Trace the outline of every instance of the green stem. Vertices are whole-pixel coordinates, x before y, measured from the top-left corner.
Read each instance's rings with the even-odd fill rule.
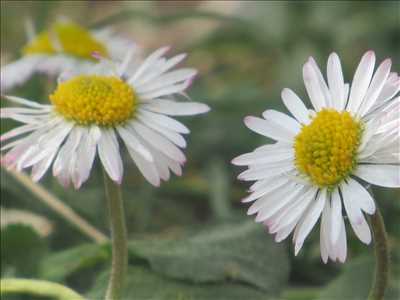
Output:
[[[6,294],[30,294],[40,296],[55,298],[61,300],[84,300],[84,298],[80,295],[74,291],[60,284],[50,282],[41,280],[19,279],[2,279],[0,282],[0,295],[2,296]]]
[[[378,206],[376,212],[371,218],[371,224],[374,240],[374,249],[376,260],[375,276],[373,285],[370,291],[368,299],[371,300],[383,300],[385,292],[388,286],[389,281],[390,263],[390,259],[388,241],[387,235],[383,218],[380,211]]]
[[[112,264],[110,277],[105,299],[108,300],[116,300],[120,299],[123,287],[125,275],[127,270],[128,261],[127,240],[127,234],[125,222],[124,210],[120,186],[113,182],[104,171],[104,180],[106,196],[108,206],[110,223],[112,240]]]

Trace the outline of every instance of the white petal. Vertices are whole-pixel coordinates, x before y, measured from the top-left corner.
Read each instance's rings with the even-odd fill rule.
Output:
[[[369,142],[376,132],[377,130],[377,122],[374,122],[374,120],[364,124],[365,126],[364,131],[361,138],[361,144],[358,149],[358,152],[361,153],[361,156],[359,157],[363,157],[362,153]]]
[[[65,142],[60,149],[53,165],[53,176],[57,176],[64,171],[70,178],[69,166],[72,154],[75,152],[80,143],[82,135],[82,131],[78,128],[74,127]]]
[[[305,239],[311,231],[314,226],[318,220],[320,216],[325,205],[325,201],[327,201],[327,193],[325,190],[321,190],[314,204],[310,208],[304,218],[302,222],[298,224],[296,230],[294,238],[295,244],[295,255],[297,255],[303,244]]]
[[[0,73],[0,88],[2,93],[3,93],[12,88],[20,85],[26,82],[32,75],[35,71],[36,67],[43,58],[39,55],[30,55],[24,57],[1,68]]]
[[[326,103],[325,97],[320,85],[318,76],[310,62],[307,62],[303,67],[303,78],[307,92],[309,96],[311,102],[316,111],[318,111],[327,106]]]
[[[57,153],[58,149],[56,149],[49,155],[41,161],[33,166],[31,177],[32,175],[32,180],[36,182],[40,180],[44,175],[49,168],[54,159],[54,158]]]
[[[185,54],[179,54],[167,60],[157,68],[153,68],[154,70],[145,74],[138,79],[135,83],[135,86],[140,86],[159,76],[163,73],[167,71],[175,66],[179,63],[184,60],[187,55]]]
[[[172,159],[177,161],[183,164],[186,160],[185,156],[182,151],[166,138],[149,128],[145,126],[138,122],[131,122],[130,124],[139,135],[147,142],[155,148],[166,155]]]
[[[164,47],[159,49],[158,49],[148,56],[145,60],[136,71],[134,75],[130,78],[129,77],[128,83],[133,83],[137,80],[139,80],[140,76],[150,67],[162,56],[171,48],[169,47]]]
[[[136,151],[129,147],[127,147],[128,149],[129,154],[136,164],[138,168],[148,182],[157,187],[160,185],[160,178],[156,168],[154,164],[142,158],[143,157],[136,152]]]
[[[341,219],[341,229],[338,241],[334,247],[340,262],[343,263],[345,262],[347,255],[347,242],[346,231],[344,221],[342,217]]]
[[[330,90],[332,98],[333,107],[340,111],[344,109],[346,103],[345,90],[343,74],[340,59],[336,53],[332,53],[328,58],[327,67],[327,76]]]
[[[156,91],[169,86],[172,86],[190,79],[196,75],[197,71],[194,69],[184,68],[186,69],[179,69],[165,74],[160,77],[140,86],[136,86],[136,91],[141,94]]]
[[[89,129],[82,129],[82,136],[81,141],[78,146],[76,150],[76,159],[74,168],[71,172],[73,184],[76,189],[79,189],[84,182],[89,178],[91,169],[95,158],[97,146],[98,141],[101,135],[100,130],[97,126],[94,126]]]
[[[271,122],[277,126],[281,127],[287,130],[296,135],[300,132],[301,126],[296,120],[290,117],[283,113],[279,112],[275,110],[267,110],[263,112],[263,116],[266,120]]]
[[[253,203],[249,208],[247,212],[248,215],[251,215],[261,210],[264,206],[273,204],[275,201],[279,201],[280,198],[283,197],[289,193],[295,186],[295,184],[289,181],[286,185],[282,185],[278,188],[274,188],[271,192],[269,192],[265,195]]]
[[[322,92],[324,96],[324,100],[326,108],[327,107],[332,107],[331,100],[331,95],[325,80],[318,65],[314,59],[313,57],[309,57],[308,61],[313,68],[315,73],[317,76],[319,85]]]
[[[400,165],[359,165],[356,170],[354,174],[364,180],[372,184],[380,186],[396,188],[400,187]]]
[[[288,160],[290,161],[285,161],[279,162],[273,165],[274,166],[269,165],[257,168],[258,169],[250,169],[245,171],[240,174],[239,173],[238,179],[240,180],[247,181],[258,180],[267,178],[271,178],[279,175],[284,174],[294,169],[295,167],[292,161]]]
[[[358,206],[365,212],[370,215],[374,214],[376,209],[374,200],[368,191],[359,183],[355,180],[349,177],[348,182],[348,193],[353,195],[351,201],[353,201],[357,202]]]
[[[5,95],[1,97],[3,97],[8,100],[15,103],[34,108],[42,109],[44,108],[48,108],[51,106],[47,105],[43,105],[39,103],[35,102],[19,97]]]
[[[342,205],[341,200],[338,189],[337,188],[333,191],[332,196],[332,200],[331,221],[331,227],[330,225],[331,232],[329,233],[330,239],[331,244],[335,245],[338,241],[340,235],[341,229],[341,223],[343,218],[342,215]]]
[[[153,101],[147,102],[141,106],[143,107],[141,108],[151,111],[168,115],[179,116],[184,116],[200,114],[208,112],[210,109],[206,104],[193,102],[178,102],[170,100],[158,99]]]
[[[289,131],[277,126],[272,123],[260,118],[249,116],[244,119],[244,122],[247,127],[255,132],[273,139],[278,141],[282,141],[292,143],[295,135]]]
[[[354,192],[350,185],[346,184],[342,184],[341,188],[343,196],[343,200],[346,211],[352,227],[354,231],[357,236],[363,243],[368,244],[371,242],[371,234],[367,223],[362,213],[358,203],[352,200],[357,196]]]
[[[291,90],[286,88],[281,92],[281,97],[285,105],[292,115],[301,123],[306,125],[310,123],[310,119],[308,111],[302,100]]]
[[[364,100],[361,105],[358,115],[362,117],[373,107],[378,97],[381,92],[384,85],[389,74],[392,63],[390,59],[386,59],[377,69],[369,87]]]
[[[119,66],[118,65],[117,74],[121,77],[122,77],[126,71],[129,65],[132,60],[134,54],[137,49],[136,49],[133,47],[131,47],[127,52],[124,57],[123,60]]]
[[[157,98],[171,95],[183,92],[184,91],[191,85],[192,81],[193,80],[189,79],[182,83],[174,85],[161,88],[155,91],[148,92],[146,93],[140,94],[140,98],[145,100],[149,100]]]
[[[107,173],[111,179],[119,184],[122,182],[123,167],[119,149],[118,141],[115,134],[113,129],[101,129],[101,136],[98,142],[97,149],[98,147],[98,153],[103,166]]]
[[[20,126],[13,129],[7,132],[0,136],[0,141],[3,142],[11,138],[13,138],[19,136],[19,135],[31,132],[38,128],[39,125],[33,124],[28,124],[26,125]]]
[[[126,146],[131,148],[145,159],[152,163],[153,159],[153,158],[149,150],[139,141],[137,137],[137,133],[130,127],[119,126],[116,128],[121,138],[124,142]]]
[[[392,82],[392,81],[387,80],[377,100],[377,103],[380,103],[388,101],[388,100],[393,98],[400,90],[400,77],[398,77],[397,80]]]
[[[344,87],[345,99],[345,105],[346,103],[345,107],[347,105],[348,101],[349,94],[350,88],[350,87],[349,83],[345,83]]]
[[[362,58],[358,66],[352,81],[349,100],[346,110],[355,113],[357,113],[362,102],[366,94],[368,87],[370,83],[374,68],[375,62],[375,53],[372,51],[368,51]]]
[[[304,193],[307,188],[302,185],[298,185],[293,187],[291,191],[282,195],[278,196],[272,194],[267,201],[263,207],[259,211],[255,220],[257,222],[262,222],[268,219],[280,211],[284,207],[293,203],[294,199],[298,196]]]
[[[170,140],[172,142],[179,147],[184,148],[188,145],[187,144],[185,140],[181,135],[174,131],[168,128],[160,126],[160,125],[154,122],[150,119],[143,116],[139,114],[137,117],[139,121],[141,121],[143,124],[159,133],[163,136]]]
[[[328,260],[329,255],[331,251],[331,247],[329,235],[331,228],[332,223],[331,220],[331,210],[330,206],[329,201],[325,201],[325,206],[322,212],[320,230],[320,245],[321,257],[324,263],[326,264]]]
[[[142,119],[147,119],[160,126],[176,132],[186,134],[190,133],[190,131],[186,126],[170,117],[156,113],[151,112],[140,109],[140,115],[144,118]]]
[[[279,219],[279,224],[277,224],[270,229],[271,233],[277,232],[283,230],[285,227],[290,225],[294,221],[300,219],[307,209],[312,201],[315,200],[315,196],[317,192],[317,188],[311,187],[299,196],[293,203],[293,205],[290,205],[285,213],[284,212],[280,221]]]
[[[270,180],[269,180],[267,185],[261,188],[256,190],[250,195],[243,199],[242,200],[243,203],[250,202],[259,198],[267,194],[276,189],[285,185],[289,182],[289,179],[285,177],[278,177]]]
[[[232,160],[232,163],[239,166],[244,165],[260,164],[285,160],[292,158],[294,158],[294,154],[293,149],[288,148],[288,149],[264,151],[260,151],[244,154]]]
[[[27,150],[23,158],[21,157],[17,165],[17,169],[27,168],[35,164],[40,161],[46,157],[56,149],[58,149],[64,140],[69,134],[73,127],[72,123],[63,123],[52,129],[48,132],[38,138],[37,142],[30,146]]]

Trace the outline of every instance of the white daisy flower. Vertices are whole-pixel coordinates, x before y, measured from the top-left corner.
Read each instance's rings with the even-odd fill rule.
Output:
[[[7,151],[1,161],[5,166],[19,170],[32,167],[32,179],[38,182],[53,163],[52,172],[65,187],[72,182],[77,190],[88,178],[97,153],[109,177],[120,184],[123,176],[123,167],[120,151],[119,138],[123,141],[130,155],[143,175],[151,184],[158,186],[161,180],[169,180],[170,171],[181,176],[181,168],[186,159],[180,148],[186,148],[186,142],[182,135],[189,133],[189,129],[179,122],[170,117],[201,114],[209,111],[209,107],[202,103],[178,101],[177,96],[188,88],[197,70],[186,68],[170,70],[185,58],[185,54],[177,55],[169,59],[163,57],[169,47],[164,47],[154,52],[141,63],[135,66],[131,65],[133,51],[128,52],[121,64],[114,64],[109,61],[103,61],[89,73],[83,73],[66,78],[58,84],[57,88],[49,97],[52,105],[41,104],[17,97],[4,96],[9,100],[21,105],[23,107],[1,108],[1,117],[15,120],[25,124],[3,134],[0,138],[2,145],[1,151]]]
[[[250,188],[251,194],[242,202],[253,202],[248,211],[249,215],[256,214],[256,221],[264,223],[277,242],[284,240],[294,230],[293,240],[296,256],[307,237],[321,216],[320,243],[322,261],[326,263],[329,258],[334,261],[345,262],[347,250],[345,224],[343,214],[345,213],[357,237],[365,244],[371,243],[371,232],[363,214],[375,214],[375,203],[371,195],[359,181],[359,179],[375,185],[387,187],[400,187],[400,134],[399,130],[400,98],[395,98],[400,88],[400,79],[396,73],[390,73],[391,59],[386,59],[374,73],[375,53],[370,51],[363,56],[354,76],[351,87],[344,82],[340,60],[337,54],[331,54],[327,63],[327,83],[313,58],[309,59],[303,67],[303,76],[307,92],[314,109],[307,109],[300,98],[290,89],[283,89],[282,94],[283,103],[294,117],[270,109],[263,113],[263,118],[246,117],[244,121],[248,128],[277,142],[262,146],[249,153],[237,157],[232,162],[237,165],[247,165],[249,169],[239,175],[239,179],[247,181],[256,181]]]
[[[69,69],[73,70],[90,67],[97,62],[91,54],[98,53],[103,56],[115,60],[122,57],[133,45],[132,41],[117,36],[109,29],[96,30],[90,31],[71,21],[64,19],[60,19],[52,25],[50,29],[37,34],[34,31],[33,26],[30,21],[27,24],[28,43],[22,49],[22,58],[1,67],[1,77],[0,86],[3,93],[8,90],[25,82],[35,73],[43,73],[51,76],[58,75],[65,70]]]

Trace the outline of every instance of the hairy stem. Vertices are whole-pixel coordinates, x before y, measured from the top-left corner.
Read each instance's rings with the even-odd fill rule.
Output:
[[[388,286],[389,281],[390,263],[390,259],[388,241],[387,235],[383,218],[378,207],[376,212],[371,218],[371,225],[373,233],[374,241],[374,249],[376,260],[375,275],[373,285],[370,291],[368,300],[383,300],[385,292]]]
[[[84,300],[84,298],[80,295],[74,291],[60,284],[41,280],[21,279],[2,279],[0,282],[0,295],[2,296],[6,294],[29,294],[39,296],[49,297],[58,299],[63,300]]]
[[[120,186],[113,182],[104,171],[104,181],[110,221],[112,241],[112,265],[110,277],[105,299],[108,300],[116,300],[120,299],[123,287],[125,275],[127,270],[128,261],[127,240],[127,236],[123,203],[122,199]]]

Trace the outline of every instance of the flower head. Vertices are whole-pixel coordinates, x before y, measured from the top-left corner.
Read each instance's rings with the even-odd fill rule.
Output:
[[[345,262],[347,251],[347,244],[343,212],[344,210],[356,235],[364,244],[371,243],[371,232],[363,214],[375,214],[375,201],[359,180],[375,185],[387,187],[400,187],[400,98],[396,96],[400,89],[400,79],[397,73],[390,73],[391,59],[384,60],[374,73],[375,53],[370,51],[363,56],[354,76],[351,88],[344,81],[339,57],[334,53],[330,55],[327,65],[327,83],[313,58],[308,59],[303,68],[303,79],[314,109],[307,109],[301,99],[290,89],[283,89],[282,94],[283,103],[294,117],[270,109],[263,113],[263,118],[251,117],[245,118],[245,123],[251,130],[277,141],[258,148],[254,151],[235,158],[232,162],[237,165],[247,165],[248,169],[239,175],[239,180],[256,181],[250,188],[251,194],[242,201],[254,203],[249,207],[248,214],[257,214],[256,221],[264,223],[274,235],[277,242],[282,241],[294,231],[293,238],[296,256],[306,238],[321,217],[320,238],[321,257],[325,263],[329,259]]]
[[[120,151],[119,138],[123,141],[130,155],[145,178],[152,184],[158,186],[161,180],[169,180],[170,170],[176,174],[181,176],[181,168],[186,159],[180,148],[186,148],[186,142],[182,135],[189,133],[189,129],[169,116],[195,115],[207,112],[210,108],[202,103],[178,101],[178,96],[188,88],[197,72],[193,69],[186,68],[171,70],[186,57],[183,53],[168,59],[164,57],[169,47],[164,47],[156,51],[141,63],[132,65],[133,49],[127,53],[121,63],[114,63],[104,58],[100,63],[85,72],[69,73],[62,75],[57,88],[49,97],[52,104],[41,104],[17,97],[4,96],[9,100],[22,105],[24,107],[1,108],[1,118],[13,119],[25,124],[4,134],[0,138],[2,145],[1,151],[7,152],[2,159],[2,164],[19,170],[31,167],[33,180],[39,180],[52,165],[53,173],[65,187],[72,182],[77,189],[88,179],[95,158],[97,153],[111,180],[121,182],[123,174],[123,166]]]
[[[78,68],[89,68],[97,62],[92,53],[96,53],[104,57],[117,60],[124,55],[128,49],[133,47],[132,42],[126,39],[113,35],[109,29],[95,30],[91,31],[69,20],[61,19],[50,26],[50,28],[37,34],[34,33],[33,24],[27,23],[28,42],[21,50],[22,57],[19,59],[1,68],[1,88],[2,92],[24,83],[35,73],[44,73],[50,75],[58,75],[62,72],[69,69],[74,70]]]

